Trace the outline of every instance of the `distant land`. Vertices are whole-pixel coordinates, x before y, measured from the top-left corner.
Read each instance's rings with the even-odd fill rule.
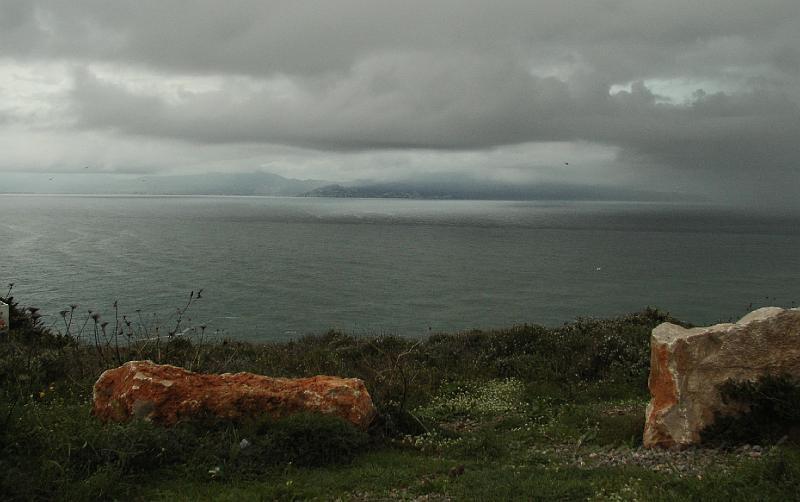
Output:
[[[132,195],[249,195],[272,196],[297,196],[330,183],[330,181],[293,179],[266,172],[236,173],[220,173],[189,175],[141,175],[137,176],[87,172],[77,173],[42,175],[21,175],[14,173],[3,173],[0,192],[9,193]]]
[[[649,191],[603,186],[547,183],[520,185],[464,180],[452,182],[439,181],[431,183],[418,182],[368,183],[351,185],[333,184],[322,186],[303,194],[306,197],[433,199],[474,200],[600,200],[651,201],[695,200],[685,194]]]
[[[256,172],[254,173],[221,173],[198,175],[168,176],[155,176],[146,178],[142,181],[144,192],[150,194],[197,195],[249,195],[272,196],[297,196],[325,185],[327,181],[291,179],[267,172]]]
[[[39,174],[25,175],[4,174],[1,193],[130,195],[216,195],[357,198],[383,198],[477,200],[591,200],[654,201],[658,202],[698,200],[688,194],[631,189],[609,186],[553,183],[513,184],[454,175],[432,179],[388,182],[365,180],[348,183],[308,179],[295,179],[265,172],[225,173],[161,176],[128,176],[97,173],[54,175]]]

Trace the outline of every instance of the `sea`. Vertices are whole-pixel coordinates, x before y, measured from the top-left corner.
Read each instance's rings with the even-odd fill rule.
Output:
[[[734,320],[759,305],[795,306],[800,302],[800,216],[753,211],[709,204],[547,201],[536,202],[209,196],[104,196],[0,195],[0,296],[6,296],[5,283],[13,283],[12,295],[21,304],[40,308],[46,325],[63,327],[59,312],[75,303],[77,317],[94,310],[113,322],[115,302],[121,316],[169,325],[193,293],[203,292],[184,314],[183,326],[205,326],[209,336],[256,341],[286,340],[335,329],[358,335],[393,334],[417,338],[432,333],[509,327],[524,324],[555,326],[583,317],[612,317],[654,306],[690,323],[705,324]]]

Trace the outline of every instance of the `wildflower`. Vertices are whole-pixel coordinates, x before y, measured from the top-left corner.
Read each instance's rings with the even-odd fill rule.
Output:
[[[96,312],[92,312],[90,316],[94,321],[96,323],[98,323],[100,318],[100,314]]]
[[[221,470],[219,466],[216,466],[211,469],[207,472],[212,476],[210,477],[215,478],[218,474],[219,476],[220,470]]]
[[[249,447],[251,443],[245,438],[246,439],[242,439],[239,444],[240,449],[243,450],[248,447]]]

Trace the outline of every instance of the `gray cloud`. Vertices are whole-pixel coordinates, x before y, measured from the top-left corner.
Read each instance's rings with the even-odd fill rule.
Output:
[[[568,83],[557,79],[532,77],[516,67],[467,65],[453,57],[438,66],[421,57],[376,60],[375,67],[368,63],[327,92],[305,93],[287,103],[270,98],[267,90],[244,96],[227,89],[189,96],[176,105],[152,96],[136,96],[85,71],[78,76],[75,94],[76,113],[86,128],[106,127],[132,134],[166,136],[190,141],[214,143],[235,142],[284,143],[319,149],[349,150],[395,148],[472,149],[535,141],[561,141],[582,140],[621,146],[633,153],[650,156],[666,164],[701,169],[709,162],[732,169],[792,167],[800,156],[795,138],[800,137],[800,108],[785,95],[762,90],[734,94],[698,92],[688,104],[658,103],[655,95],[639,81],[629,91],[583,96],[571,90]]]
[[[292,144],[322,149],[439,148],[447,149],[478,148],[536,140],[563,139],[559,132],[560,115],[577,106],[565,83],[554,78],[537,78],[513,65],[482,60],[474,61],[461,54],[434,55],[414,53],[388,55],[362,62],[343,78],[330,81],[300,81],[289,99],[274,98],[270,89],[249,92],[225,87],[215,91],[184,95],[181,102],[171,104],[157,97],[137,95],[85,71],[78,71],[74,95],[76,115],[85,127],[109,127],[136,134],[154,134],[204,142],[226,142],[243,141]]]
[[[272,152],[282,144],[305,152],[308,159],[325,152],[342,159],[359,152],[409,152],[414,158],[386,169],[416,171],[433,150],[452,155],[540,142],[590,143],[616,151],[618,168],[632,183],[682,188],[702,183],[721,193],[755,202],[768,198],[793,204],[792,188],[800,157],[800,4],[795,0],[766,0],[756,6],[745,0],[674,1],[634,0],[536,1],[338,2],[244,1],[40,2],[0,0],[0,55],[21,64],[66,64],[70,84],[52,102],[64,117],[57,129],[108,135],[128,141],[168,141],[170,152],[204,145],[218,153],[251,144]],[[578,167],[568,174],[578,180],[593,175]],[[486,169],[510,167],[488,163]],[[17,116],[20,127],[32,126]]]
[[[573,52],[614,79],[636,79],[659,69],[667,75],[690,66],[696,70],[769,61],[770,55],[780,70],[780,55],[798,46],[798,6],[794,0],[763,0],[756,9],[748,0],[673,1],[647,0],[557,0],[484,2],[479,0],[339,1],[294,2],[288,1],[143,0],[139,2],[3,0],[3,45],[10,54],[37,57],[71,57],[95,60],[134,62],[168,70],[256,75],[277,73],[300,74],[343,71],[369,55],[398,51],[436,51],[456,49],[476,53],[501,54],[525,60],[550,60]]]

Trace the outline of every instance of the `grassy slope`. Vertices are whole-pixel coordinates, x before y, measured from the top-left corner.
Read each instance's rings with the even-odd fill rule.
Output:
[[[154,342],[142,326],[131,328],[131,344],[117,349],[114,343],[81,344],[38,327],[30,314],[14,309],[14,332],[0,343],[0,491],[8,498],[212,500],[392,499],[465,500],[557,499],[576,500],[793,499],[800,490],[800,451],[791,444],[773,448],[754,458],[733,450],[704,450],[682,454],[652,456],[639,448],[647,393],[649,331],[668,316],[651,310],[613,320],[582,320],[553,330],[529,325],[500,331],[437,335],[418,342],[394,337],[358,338],[333,332],[284,344],[192,343],[186,339]],[[249,371],[278,376],[302,376],[321,373],[363,377],[382,415],[369,435],[361,435],[333,421],[310,416],[276,422],[187,424],[166,430],[143,423],[100,425],[89,415],[91,384],[103,368],[134,358],[147,358],[204,371]],[[92,321],[82,337],[94,342]],[[241,439],[251,444],[242,450]]]

